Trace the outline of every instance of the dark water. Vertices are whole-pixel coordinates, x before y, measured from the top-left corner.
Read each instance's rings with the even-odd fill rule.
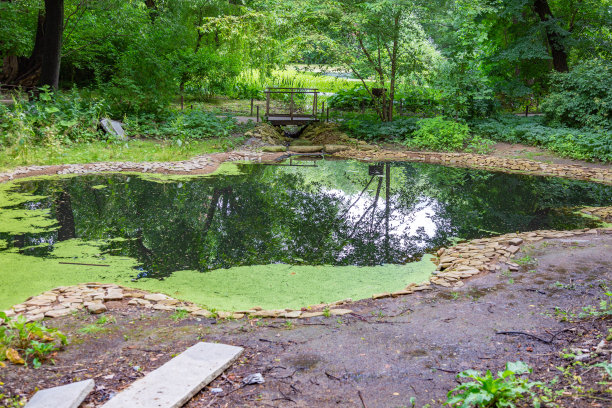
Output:
[[[596,222],[574,214],[575,206],[612,205],[612,188],[596,184],[559,179],[504,174],[411,163],[370,164],[341,161],[302,162],[313,167],[302,167],[238,164],[239,174],[166,182],[149,181],[138,176],[98,175],[20,182],[15,191],[48,197],[20,205],[21,209],[50,208],[50,218],[57,220],[57,226],[44,232],[15,235],[0,231],[0,240],[8,241],[8,248],[19,247],[25,255],[48,256],[56,242],[74,238],[93,240],[126,239],[106,243],[104,252],[136,258],[140,264],[140,276],[163,277],[176,270],[193,269],[202,271],[235,266],[277,263],[302,264],[367,265],[409,262],[425,252],[450,243],[456,238],[469,239],[511,232],[541,229],[568,229],[598,226]]]

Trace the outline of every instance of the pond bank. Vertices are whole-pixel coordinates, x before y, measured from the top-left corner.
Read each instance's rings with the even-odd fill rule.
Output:
[[[353,159],[367,161],[408,161],[438,164],[453,167],[470,168],[510,173],[560,177],[569,179],[582,180],[612,185],[612,166],[593,166],[576,164],[550,163],[533,160],[466,153],[420,152],[379,149],[375,151],[366,151],[355,149],[349,149],[327,156],[332,158]],[[0,174],[0,183],[17,179],[45,175],[85,174],[108,172],[139,172],[152,174],[197,175],[213,173],[225,161],[239,161],[272,162],[282,157],[286,153],[263,153],[251,150],[237,150],[232,152],[201,155],[189,160],[173,162],[110,162],[46,166],[30,166],[22,167]]]
[[[562,350],[595,348],[602,339],[597,337],[605,331],[606,322],[598,318],[580,319],[571,316],[588,306],[597,305],[604,296],[600,285],[611,282],[612,253],[600,249],[612,245],[612,234],[585,234],[575,237],[551,238],[523,245],[516,257],[526,260],[514,271],[506,267],[466,281],[464,287],[453,289],[442,287],[410,296],[360,301],[351,305],[352,313],[333,317],[320,316],[305,320],[286,319],[222,321],[200,317],[172,318],[173,312],[133,307],[122,301],[108,301],[108,323],[96,324],[97,316],[79,312],[54,320],[52,324],[69,334],[71,345],[54,357],[56,363],[37,370],[10,365],[0,370],[6,395],[32,396],[36,388],[44,388],[95,377],[97,387],[85,403],[97,408],[118,391],[198,341],[215,341],[245,347],[243,358],[189,402],[187,408],[201,408],[210,406],[343,407],[360,406],[359,391],[368,407],[411,406],[410,397],[416,397],[416,406],[442,406],[448,391],[457,385],[455,374],[467,369],[499,371],[507,361],[524,361],[535,370],[528,379],[548,381],[559,375],[559,381],[550,387],[555,391],[557,405],[565,407],[606,406],[608,381],[602,381],[603,369],[590,366],[610,354],[591,357],[581,366],[572,366],[573,361],[561,358]],[[255,372],[263,373],[266,383],[259,385],[241,387],[240,380]],[[582,393],[577,390],[573,374],[580,375]],[[571,374],[568,378],[553,367],[559,367]],[[504,335],[503,332],[523,332],[527,335]],[[221,394],[211,394],[211,388],[222,388]]]

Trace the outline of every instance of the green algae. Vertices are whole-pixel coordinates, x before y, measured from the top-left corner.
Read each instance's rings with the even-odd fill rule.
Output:
[[[388,265],[369,267],[343,266],[296,266],[280,264],[235,267],[202,273],[197,271],[178,271],[163,280],[151,279],[135,280],[137,261],[128,257],[102,254],[100,248],[106,242],[98,241],[90,242],[74,239],[57,243],[50,257],[25,256],[14,250],[0,251],[0,309],[5,309],[28,298],[58,286],[64,286],[93,281],[118,284],[155,292],[162,292],[179,299],[193,302],[211,308],[222,310],[239,310],[258,306],[271,309],[298,308],[323,302],[330,302],[346,298],[359,299],[370,297],[374,293],[400,290],[410,283],[418,283],[428,279],[435,267],[428,256],[419,262],[402,265]]]
[[[426,256],[423,260],[405,265],[387,265],[367,267],[326,265],[318,266],[277,264],[235,267],[228,269],[219,269],[204,273],[193,271],[177,271],[162,281],[151,279],[141,279],[131,285],[141,289],[156,292],[163,292],[180,299],[187,299],[207,307],[223,310],[242,310],[257,306],[268,309],[299,308],[320,303],[327,303],[347,298],[356,300],[370,297],[376,293],[397,291],[403,289],[410,283],[418,283],[428,280],[435,268],[430,256]]]

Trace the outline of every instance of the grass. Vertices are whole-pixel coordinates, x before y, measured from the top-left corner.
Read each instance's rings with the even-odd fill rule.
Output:
[[[0,171],[5,171],[19,166],[38,165],[52,165],[101,162],[108,161],[132,161],[136,162],[153,161],[173,161],[189,159],[201,154],[225,151],[227,147],[227,140],[210,139],[209,140],[195,141],[179,146],[175,143],[168,141],[140,140],[134,140],[124,143],[110,143],[101,141],[89,143],[75,144],[68,146],[31,146],[16,156],[7,150],[0,150]]]

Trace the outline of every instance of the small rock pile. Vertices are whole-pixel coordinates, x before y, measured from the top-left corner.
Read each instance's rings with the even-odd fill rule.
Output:
[[[612,207],[585,207],[580,210],[585,214],[593,216],[600,219],[605,222],[612,223]]]

